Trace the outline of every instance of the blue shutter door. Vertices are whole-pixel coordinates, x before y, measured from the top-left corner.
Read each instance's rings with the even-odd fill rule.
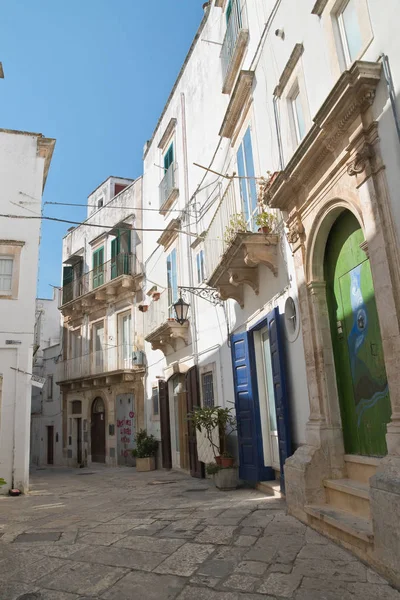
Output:
[[[271,469],[264,466],[261,431],[260,415],[256,381],[254,379],[256,375],[254,367],[255,361],[254,353],[251,349],[254,345],[249,343],[249,338],[252,334],[244,332],[232,336],[231,341],[236,415],[238,427],[239,467],[239,477],[246,481],[255,482],[271,478]]]
[[[244,213],[246,222],[249,218],[248,194],[246,179],[245,180],[246,174],[244,160],[243,144],[241,144],[238,150],[237,155],[238,175],[243,179],[239,179],[240,190],[242,203],[242,209]]]
[[[282,340],[281,327],[279,317],[279,309],[276,308],[268,314],[267,318],[269,334],[272,369],[278,432],[281,479],[281,488],[283,492],[285,488],[284,475],[284,464],[286,460],[292,453],[291,440],[290,417],[289,405],[286,382],[284,360],[284,350]]]
[[[255,176],[254,163],[251,138],[250,128],[248,128],[244,137],[243,143],[244,149],[245,160],[246,170],[246,176],[251,179],[244,180],[248,188],[249,202],[249,209],[252,213],[257,207],[257,192]]]

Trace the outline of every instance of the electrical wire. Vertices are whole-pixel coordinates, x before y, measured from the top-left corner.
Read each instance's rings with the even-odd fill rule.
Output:
[[[135,211],[141,211],[160,212],[160,210],[156,208],[148,208],[136,207],[122,206],[106,205],[101,207],[97,207],[97,205],[89,204],[76,203],[58,202],[54,202],[46,201],[43,206],[49,205],[54,206],[71,206],[91,208],[98,208],[99,211],[107,208],[112,209],[125,209]],[[182,212],[182,210],[178,209],[171,209],[167,212]]]

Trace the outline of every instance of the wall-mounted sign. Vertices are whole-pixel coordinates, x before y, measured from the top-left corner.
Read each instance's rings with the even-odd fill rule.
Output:
[[[5,344],[8,345],[17,345],[23,343],[19,340],[5,340]]]
[[[46,378],[40,377],[36,375],[32,375],[31,378],[31,382],[34,387],[37,387],[42,389],[46,381]]]

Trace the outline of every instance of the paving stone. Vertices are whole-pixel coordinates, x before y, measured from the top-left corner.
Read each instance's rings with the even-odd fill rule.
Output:
[[[152,524],[155,520],[155,518],[148,518],[150,517],[145,518],[126,516],[119,516],[109,521],[109,525],[116,524],[120,524],[124,525],[129,529],[134,527]]]
[[[356,557],[345,550],[334,544],[320,545],[322,544],[306,544],[301,550],[298,557],[301,559],[322,559],[348,561],[357,561]]]
[[[205,575],[195,575],[190,579],[190,583],[193,585],[197,585],[206,586],[210,588],[214,588],[220,583],[221,579],[217,577],[213,577]]]
[[[107,600],[131,600],[135,599],[156,600],[171,600],[175,599],[186,583],[185,579],[168,575],[159,575],[151,573],[147,573],[131,572],[121,579],[106,592],[102,595],[102,599]]]
[[[114,568],[108,566],[89,563],[71,561],[67,561],[64,565],[54,573],[41,578],[37,585],[45,588],[74,593],[87,596],[89,594],[93,595],[100,594],[105,591],[128,572],[126,569]]]
[[[112,546],[113,547],[97,547],[81,550],[70,556],[74,560],[80,560],[91,563],[96,563],[110,566],[123,567],[150,572],[167,558],[168,554],[145,552],[142,551]]]
[[[268,513],[264,511],[257,510],[243,520],[241,522],[241,526],[246,527],[256,527],[256,528],[260,527],[264,528],[274,519],[274,515]]]
[[[129,548],[141,551],[150,552],[162,553],[170,555],[174,552],[186,542],[181,539],[166,539],[143,536],[139,536],[137,537],[126,537],[115,544],[115,547],[122,547]]]
[[[91,527],[88,533],[102,533],[121,534],[128,533],[132,529],[138,525],[132,525],[130,526],[125,523],[100,523],[102,524],[97,524],[93,527]]]
[[[302,579],[302,575],[291,574],[271,573],[258,589],[257,592],[264,594],[274,595],[286,598],[291,598],[294,592],[299,586]]]
[[[199,568],[197,572],[199,575],[219,578],[223,578],[231,574],[235,567],[235,561],[227,559],[211,559],[204,562]]]
[[[253,591],[256,586],[260,584],[260,579],[250,575],[240,574],[233,574],[224,582],[223,587],[226,588],[231,588],[242,591]]]
[[[251,546],[257,541],[257,537],[242,535],[241,535],[235,540],[234,545],[238,546],[247,547]]]
[[[242,527],[239,529],[240,535],[245,535],[250,536],[257,537],[263,534],[264,532],[264,528],[262,527]]]
[[[244,561],[235,566],[235,571],[248,574],[257,575],[264,575],[268,567],[268,565],[264,563],[260,562],[252,561]]]
[[[38,600],[82,600],[82,597],[75,594],[63,592],[52,590],[45,590],[41,589],[37,592],[40,594]],[[94,600],[93,597],[89,600]]]
[[[350,593],[353,594],[352,599],[357,600],[400,600],[400,593],[390,586],[388,585],[379,585],[367,583],[354,583],[347,586]]]
[[[359,582],[366,582],[366,568],[361,562],[347,562],[335,561],[324,559],[302,559],[298,558],[295,562],[293,571],[302,575],[318,578],[330,578],[335,577],[338,581]]]
[[[43,557],[33,563],[21,564],[14,568],[10,564],[10,568],[6,568],[6,561],[0,564],[1,577],[1,581],[17,581],[27,583],[31,583],[59,568],[64,564],[62,560],[51,557]]]
[[[384,585],[388,585],[388,582],[382,577],[374,571],[371,569],[367,569],[367,581],[370,583]]]
[[[6,600],[18,600],[22,595],[34,592],[37,588],[27,584],[22,583],[12,582],[6,583],[8,582],[1,582],[0,591],[1,594],[0,598]]]
[[[187,577],[192,575],[201,563],[203,563],[214,551],[215,547],[211,545],[188,543],[186,543],[160,565],[154,571],[158,573],[169,573]]]
[[[200,518],[193,520],[187,520],[179,521],[172,523],[165,528],[160,532],[160,537],[169,537],[187,539],[191,539],[195,537],[199,534],[199,528],[204,529],[204,525],[202,526]],[[133,530],[134,533],[137,530]]]
[[[204,531],[203,531],[196,537],[195,541],[199,543],[230,544],[232,542],[234,533],[236,528],[232,526],[207,526]]]
[[[320,534],[309,527],[306,531],[305,536],[305,541],[308,543],[315,544],[319,544],[326,545],[330,543],[330,541],[326,538]]]
[[[183,592],[178,596],[178,600],[238,600],[239,596],[234,592],[223,592],[211,590],[212,589],[190,586],[185,588]]]
[[[14,543],[19,543],[21,542],[25,543],[48,542],[53,542],[59,540],[60,536],[61,536],[61,532],[44,532],[42,533],[37,532],[33,533],[24,533],[20,535],[15,538]]]
[[[79,537],[79,542],[88,545],[109,546],[122,539],[127,536],[124,534],[100,533],[85,533]]]
[[[168,525],[168,521],[158,521],[151,524],[140,525],[136,526],[128,531],[128,536],[146,536],[156,534],[165,529]]]
[[[293,569],[293,565],[290,563],[291,564],[279,563],[275,563],[268,566],[268,573],[278,572],[279,573],[291,573]]]

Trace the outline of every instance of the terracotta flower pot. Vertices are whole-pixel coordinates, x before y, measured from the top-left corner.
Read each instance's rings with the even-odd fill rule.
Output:
[[[224,468],[229,468],[233,467],[234,462],[234,458],[226,457],[220,457],[221,459],[221,466]]]
[[[154,292],[152,296],[153,300],[154,301],[158,301],[160,298],[160,294],[161,296],[160,292]]]
[[[271,233],[271,229],[268,227],[265,226],[263,227],[258,228],[258,232],[260,233],[267,234]]]
[[[216,456],[215,459],[217,465],[221,466],[222,462],[222,457],[220,456]]]
[[[146,305],[141,305],[140,307],[139,305],[139,310],[144,313],[147,312],[148,308],[148,306]]]

